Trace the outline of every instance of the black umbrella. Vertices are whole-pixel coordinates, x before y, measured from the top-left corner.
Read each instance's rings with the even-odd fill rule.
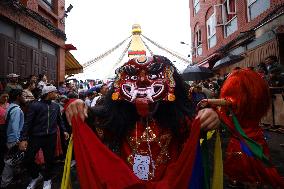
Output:
[[[210,78],[214,76],[213,72],[208,68],[200,66],[194,65],[193,66],[189,66],[183,71],[182,76],[184,80],[189,81],[204,80]]]
[[[221,59],[216,62],[213,68],[213,70],[216,70],[222,67],[231,65],[236,63],[244,59],[244,57],[240,55],[229,55]]]

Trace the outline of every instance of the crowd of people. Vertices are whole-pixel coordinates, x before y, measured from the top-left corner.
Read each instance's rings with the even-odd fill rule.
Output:
[[[54,166],[55,157],[62,157],[66,154],[69,136],[72,132],[71,126],[69,125],[64,112],[64,105],[71,99],[82,99],[87,107],[94,107],[103,104],[110,87],[110,83],[100,83],[99,87],[84,89],[86,88],[81,82],[78,87],[71,83],[61,82],[57,88],[54,81],[48,81],[47,75],[43,74],[38,76],[32,75],[19,85],[19,75],[12,73],[7,76],[8,83],[4,86],[0,84],[0,166],[1,184],[0,188],[7,188],[13,180],[14,167],[19,162],[27,169],[32,179],[26,189],[32,189],[36,187],[39,181],[44,180],[43,189],[51,189],[51,184],[52,170]],[[190,83],[190,88],[188,92],[188,97],[191,101],[195,109],[198,109],[198,103],[203,99],[213,98],[218,98],[223,83],[226,79],[228,74],[221,76],[218,72],[214,78]],[[277,61],[276,57],[272,56],[266,59],[265,62],[260,64],[256,68],[249,67],[257,72],[269,83],[273,94],[281,94],[284,102],[283,92],[284,82],[283,67]],[[43,161],[45,165],[43,170],[40,166]],[[238,67],[234,69],[242,69]]]
[[[272,106],[268,113],[271,114],[269,118],[264,118],[262,121],[264,126],[268,127],[272,130],[276,130],[284,133],[284,128],[283,130],[284,122],[282,121],[277,122],[277,118],[281,116],[281,111],[283,110],[284,100],[284,66],[280,64],[275,56],[270,56],[265,59],[265,61],[259,64],[255,67],[247,67],[250,69],[255,71],[260,74],[262,78],[266,80],[269,86],[271,94],[271,104]],[[195,81],[190,84],[189,97],[192,101],[194,106],[196,107],[198,103],[203,99],[213,99],[219,97],[220,90],[222,85],[230,73],[227,73],[222,76],[218,73],[216,73],[214,78],[210,78],[205,80],[199,81]],[[239,67],[235,67],[234,70],[242,69]]]
[[[165,188],[186,188],[193,183],[195,189],[201,183],[191,182],[197,175],[198,181],[203,177],[198,175],[198,171],[194,170],[193,176],[184,175],[190,172],[189,163],[195,162],[189,159],[197,154],[186,152],[190,149],[195,150],[186,146],[197,140],[197,147],[199,147],[199,138],[193,139],[194,128],[199,128],[195,131],[211,131],[215,126],[219,127],[219,122],[211,120],[205,121],[201,117],[202,111],[211,111],[210,115],[204,116],[211,119],[218,111],[219,119],[223,121],[225,127],[230,135],[228,145],[225,150],[224,173],[233,188],[254,188],[271,186],[275,188],[284,188],[284,182],[271,162],[267,143],[263,132],[259,124],[261,119],[268,110],[270,102],[268,83],[270,82],[272,72],[270,64],[265,64],[269,72],[265,75],[260,68],[237,68],[223,78],[217,74],[215,78],[203,81],[196,81],[192,83],[190,89],[186,90],[188,86],[181,80],[180,76],[167,58],[159,56],[143,57],[131,59],[119,68],[113,87],[106,97],[103,106],[86,109],[86,102],[75,100],[69,104],[66,112],[68,118],[76,132],[74,132],[74,148],[76,156],[78,174],[81,188],[101,188],[105,186],[119,185],[123,188],[134,188],[138,186],[165,186]],[[182,136],[186,136],[186,130],[182,130],[183,123],[191,128],[189,137],[184,144]],[[185,120],[186,116],[192,116],[194,121],[189,123]],[[147,182],[141,182],[133,177],[133,172],[139,179]],[[193,124],[196,120],[201,122],[199,126]],[[203,165],[198,161],[193,167]],[[182,150],[178,152],[179,145],[183,146]],[[71,119],[75,116],[82,119]],[[91,101],[87,100],[87,104],[91,105]],[[203,161],[203,156],[197,160]],[[91,163],[86,165],[86,159]],[[141,165],[141,171],[136,167]],[[213,169],[219,168],[223,167],[219,165]],[[114,169],[122,171],[117,173]],[[85,148],[88,153],[83,153]],[[128,168],[124,167],[126,162]],[[174,182],[171,176],[175,177]],[[267,83],[264,79],[269,79]],[[91,145],[88,141],[93,141]],[[177,152],[180,156],[175,156]],[[219,176],[223,181],[223,176]]]
[[[67,150],[68,140],[71,133],[71,128],[68,124],[64,112],[64,105],[69,99],[80,98],[84,100],[88,106],[92,107],[103,102],[104,96],[108,90],[108,85],[102,84],[94,90],[79,90],[82,86],[78,87],[73,83],[61,82],[57,88],[53,81],[48,81],[46,74],[37,76],[32,75],[20,84],[19,79],[19,75],[12,73],[6,76],[8,81],[5,87],[1,84],[0,99],[0,167],[1,183],[0,188],[7,188],[13,181],[15,167],[20,164],[21,169],[25,168],[32,178],[27,188],[32,189],[36,187],[40,181],[44,180],[43,189],[51,189],[51,184],[52,172],[55,160],[63,161]]]

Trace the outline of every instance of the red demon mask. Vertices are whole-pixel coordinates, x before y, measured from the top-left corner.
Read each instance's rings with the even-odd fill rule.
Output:
[[[139,114],[144,117],[148,115],[151,111],[151,107],[153,107],[155,103],[161,100],[170,101],[174,101],[175,97],[174,93],[175,83],[173,76],[174,71],[174,67],[169,64],[170,61],[166,58],[161,56],[157,56],[149,57],[141,56],[141,57],[132,59],[130,60],[117,70],[118,76],[114,83],[114,92],[112,95],[112,100],[125,100],[135,104]]]

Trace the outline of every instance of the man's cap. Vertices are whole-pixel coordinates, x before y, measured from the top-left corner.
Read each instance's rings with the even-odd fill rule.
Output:
[[[42,90],[42,95],[49,94],[47,93],[53,92],[57,92],[57,88],[54,86],[44,86]]]
[[[18,75],[14,73],[11,73],[7,75],[7,78],[16,78],[20,76],[21,75]]]

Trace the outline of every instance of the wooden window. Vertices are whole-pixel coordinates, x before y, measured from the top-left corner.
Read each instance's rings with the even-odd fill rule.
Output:
[[[35,48],[38,49],[39,47],[39,39],[32,35],[32,34],[21,31],[20,34],[19,41],[25,44]]]
[[[44,42],[42,42],[42,51],[49,53],[49,54],[57,56],[56,55],[56,47],[55,47],[52,45],[48,43]]]
[[[15,33],[16,31],[14,26],[10,24],[8,24],[8,23],[1,20],[0,21],[0,34],[3,34],[12,38],[15,38]]]

